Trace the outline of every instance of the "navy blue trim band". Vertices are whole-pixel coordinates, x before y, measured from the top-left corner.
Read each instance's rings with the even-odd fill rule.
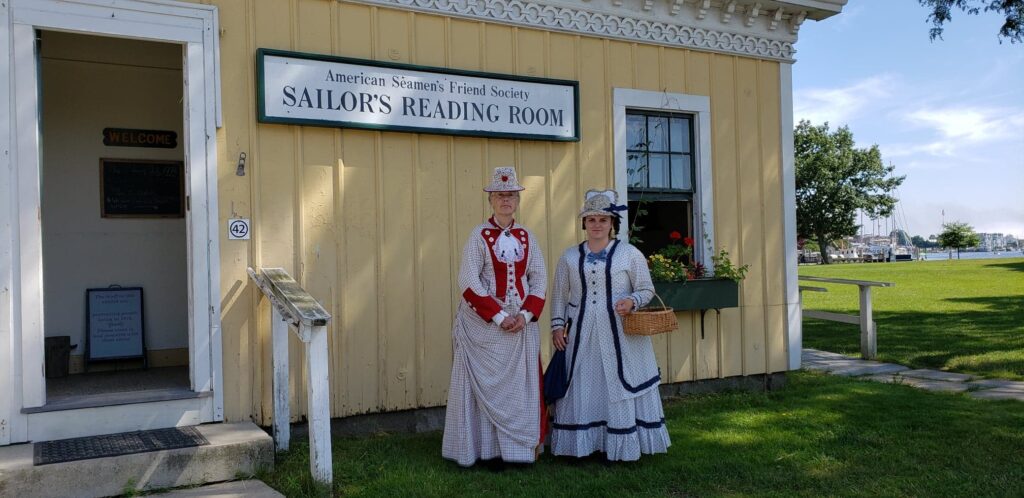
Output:
[[[615,240],[607,256],[606,266],[605,270],[606,276],[606,294],[607,300],[606,304],[616,352],[617,366],[618,375],[621,383],[626,390],[632,393],[637,393],[651,386],[660,381],[660,372],[650,379],[636,386],[630,385],[625,378],[621,347],[617,325],[616,316],[612,301],[612,281],[611,272],[613,257],[620,244],[618,240]],[[581,278],[585,278],[583,276],[581,269]]]
[[[576,315],[577,319],[573,350],[566,382],[566,393],[571,385],[574,374],[575,366],[581,340],[582,322],[582,318],[585,313],[587,290],[586,283],[586,279],[584,275],[584,268],[585,256],[584,245],[586,241],[580,244],[578,249],[580,255],[578,267],[582,288],[582,298],[580,304],[579,311]],[[570,318],[567,323],[566,330],[572,331],[572,319]],[[567,303],[571,306],[573,304]]]
[[[614,428],[608,427],[608,421],[597,421],[584,424],[565,424],[553,423],[552,427],[557,430],[576,431],[582,431],[600,427],[607,427],[607,431],[610,434],[622,435],[635,433],[639,427],[646,429],[657,429],[664,426],[665,419],[663,418],[658,421],[654,422],[643,421],[638,419],[633,427],[625,428]]]

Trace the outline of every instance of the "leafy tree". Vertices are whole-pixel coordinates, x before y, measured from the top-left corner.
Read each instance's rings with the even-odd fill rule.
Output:
[[[930,248],[937,247],[937,244],[926,239],[921,236],[916,235],[911,238],[911,240],[914,246],[920,248]]]
[[[831,132],[828,123],[817,127],[802,119],[795,129],[794,140],[796,172],[797,231],[799,236],[815,239],[821,249],[824,262],[829,263],[825,250],[834,240],[853,235],[858,231],[855,218],[858,208],[873,217],[882,217],[890,215],[897,200],[890,194],[906,177],[892,177],[893,166],[884,166],[877,144],[867,148],[855,148],[853,135],[846,126]]]
[[[1024,0],[918,0],[920,4],[930,8],[931,12],[927,19],[933,24],[929,32],[931,41],[937,38],[941,39],[945,23],[952,21],[952,14],[954,9],[958,9],[969,15],[976,15],[982,12],[996,12],[1005,17],[1005,21],[998,33],[999,37],[1009,39],[1011,43],[1024,42]]]
[[[938,242],[942,247],[949,248],[956,248],[957,252],[957,259],[960,258],[960,248],[977,247],[980,243],[980,238],[969,224],[956,221],[943,224],[943,230],[938,237]]]

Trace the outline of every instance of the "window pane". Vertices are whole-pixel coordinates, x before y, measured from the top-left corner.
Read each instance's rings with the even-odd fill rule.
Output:
[[[646,138],[646,117],[642,115],[627,114],[627,149],[638,149],[645,150]]]
[[[671,118],[671,151],[689,153],[691,149],[690,144],[690,131],[689,126],[690,122],[688,119],[676,118]]]
[[[668,178],[669,158],[668,154],[652,154],[649,155],[649,188],[669,188],[669,183]]]
[[[692,205],[690,201],[672,200],[646,200],[642,203],[632,200],[628,202],[631,241],[644,254],[650,256],[673,242],[670,236],[671,232],[677,231],[685,236],[693,236],[692,223]],[[640,216],[636,215],[641,206],[646,213]]]
[[[648,138],[650,142],[650,150],[655,151],[669,151],[669,134],[668,123],[669,119],[665,117],[653,116],[648,116]]]
[[[627,163],[628,183],[628,188],[647,188],[647,182],[646,154],[634,152],[632,153],[627,153],[628,165]]]
[[[671,188],[675,189],[692,190],[692,174],[690,164],[690,155],[673,155],[671,158]]]

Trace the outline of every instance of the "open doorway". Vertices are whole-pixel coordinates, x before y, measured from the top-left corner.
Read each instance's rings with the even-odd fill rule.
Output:
[[[41,158],[41,202],[44,320],[47,361],[46,399],[47,405],[71,398],[159,390],[191,390],[189,375],[189,277],[186,214],[182,45],[52,31],[38,31]],[[139,314],[104,330],[97,321],[99,301],[86,296],[88,290],[112,288],[139,289]],[[67,361],[60,354],[72,345]]]

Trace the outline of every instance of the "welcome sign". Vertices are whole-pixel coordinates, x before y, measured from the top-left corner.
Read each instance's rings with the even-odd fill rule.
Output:
[[[578,105],[579,99],[578,82],[572,81],[502,75],[265,49],[257,51],[258,91],[258,114],[260,122],[375,129],[427,133],[559,141],[579,141]]]

